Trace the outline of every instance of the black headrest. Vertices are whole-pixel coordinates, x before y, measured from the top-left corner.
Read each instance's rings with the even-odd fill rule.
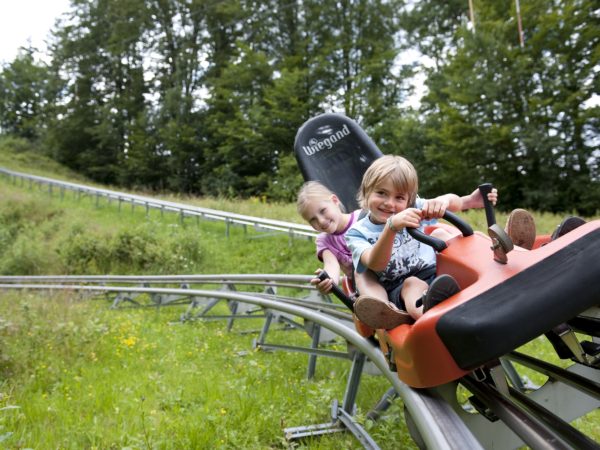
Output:
[[[326,113],[310,119],[304,123],[297,133],[294,145],[295,156],[305,181],[319,181],[327,187],[339,197],[348,212],[358,209],[356,195],[364,173],[373,161],[383,154],[357,123],[342,114]]]

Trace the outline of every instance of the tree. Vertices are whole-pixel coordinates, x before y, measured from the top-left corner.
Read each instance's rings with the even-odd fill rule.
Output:
[[[495,2],[477,2],[477,32],[466,27],[466,18],[457,18],[455,12],[446,11],[448,15],[436,19],[438,23],[448,24],[445,43],[457,43],[455,50],[440,51],[441,45],[430,46],[426,39],[421,51],[431,50],[439,66],[428,78],[429,94],[425,97],[422,112],[426,121],[424,147],[428,177],[423,184],[430,190],[464,191],[464,184],[471,185],[487,180],[496,183],[500,189],[503,205],[557,211],[575,207],[581,214],[592,214],[597,210],[600,193],[597,163],[598,148],[592,137],[598,135],[597,108],[586,107],[598,84],[597,57],[598,35],[591,31],[598,25],[585,12],[592,9],[589,1],[550,2],[530,1],[522,10],[525,27],[525,47],[519,45],[514,12]],[[414,43],[420,42],[426,27],[417,13],[412,19],[416,21]],[[419,2],[419,12],[432,11],[437,1]],[[445,61],[438,57],[445,53]]]
[[[33,140],[37,140],[43,130],[44,124],[42,120],[46,112],[50,107],[56,94],[53,74],[47,65],[34,59],[35,49],[30,47],[21,50],[13,62],[4,67],[0,75],[0,132]]]
[[[3,131],[43,140],[56,159],[98,181],[192,193],[233,196],[268,195],[276,199],[292,199],[301,180],[293,162],[292,147],[297,129],[308,119],[324,112],[342,112],[359,122],[385,153],[399,153],[411,159],[420,171],[423,196],[447,191],[468,192],[481,181],[493,181],[500,189],[504,208],[523,207],[553,211],[576,208],[582,213],[594,214],[600,201],[598,157],[598,83],[598,18],[593,15],[593,0],[535,1],[523,3],[524,45],[520,45],[514,10],[508,4],[485,0],[475,2],[475,26],[470,25],[466,1],[268,0],[73,0],[69,18],[57,25],[51,65],[38,64],[26,55],[3,69],[0,79],[0,125]],[[430,62],[424,69],[428,91],[418,112],[403,106],[414,67],[401,63],[401,50],[416,49]]]
[[[56,32],[57,42],[53,51],[55,65],[68,82],[60,100],[63,105],[51,125],[48,140],[54,150],[56,159],[96,180],[107,183],[115,183],[120,177],[120,171],[128,150],[128,139],[136,122],[145,108],[145,88],[142,49],[138,44],[148,19],[144,2],[140,0],[103,0],[96,2],[74,0],[72,4],[71,21]]]

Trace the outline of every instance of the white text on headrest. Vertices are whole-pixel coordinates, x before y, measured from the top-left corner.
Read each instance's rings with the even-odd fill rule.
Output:
[[[309,139],[309,146],[301,146],[306,155],[310,156],[320,151],[325,148],[327,149],[331,149],[334,143],[342,139],[350,134],[350,131],[347,125],[348,124],[344,124],[341,130],[320,141],[315,138]]]

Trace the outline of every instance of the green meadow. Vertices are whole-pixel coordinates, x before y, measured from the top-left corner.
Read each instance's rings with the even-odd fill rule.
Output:
[[[263,323],[260,319],[237,321],[228,333],[225,321],[178,321],[186,306],[111,309],[110,298],[62,292],[4,290],[0,292],[0,447],[14,449],[208,449],[333,448],[358,449],[362,446],[348,433],[290,443],[285,441],[283,428],[329,422],[332,400],[342,400],[350,365],[346,360],[319,358],[314,379],[307,379],[307,354],[253,350],[252,342]],[[15,183],[0,174],[0,275],[84,274],[178,274],[257,273],[310,274],[318,267],[313,241],[234,227],[227,237],[224,223],[182,219],[177,215],[126,207],[68,193],[49,192],[34,185]],[[383,419],[373,424],[365,415],[389,387],[383,376],[363,375],[357,403],[357,417],[383,449],[415,448],[404,425],[401,399],[394,402]],[[162,197],[167,199],[249,215],[299,222],[293,204],[268,204],[259,199],[239,200]],[[0,143],[0,167],[81,183],[87,182],[47,160],[5,142]],[[268,340],[294,345],[310,345],[310,336],[298,330],[272,330]],[[521,351],[560,363],[543,337],[526,345]],[[576,421],[576,426],[598,441],[600,415],[596,411]],[[535,213],[539,233],[550,233],[562,216]],[[483,211],[468,211],[464,216],[476,229],[486,230]],[[545,378],[529,372],[532,382],[543,383]],[[331,343],[332,349],[345,350],[344,341]],[[228,313],[224,301],[215,312]],[[498,212],[498,222],[504,223],[507,214]]]

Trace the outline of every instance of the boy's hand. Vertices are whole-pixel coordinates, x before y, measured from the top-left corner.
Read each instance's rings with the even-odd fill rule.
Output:
[[[418,228],[422,217],[421,215],[421,211],[415,208],[408,208],[392,216],[392,223],[395,229],[399,229],[408,227],[413,228]]]
[[[441,198],[436,198],[428,200],[425,202],[421,211],[421,215],[423,219],[439,218],[443,217],[449,205],[449,201],[443,197]]]
[[[496,188],[493,188],[491,192],[487,195],[488,200],[495,206],[497,202],[498,198],[498,192]],[[483,206],[483,201],[482,203],[482,208]],[[478,192],[480,191],[478,190],[477,190]]]
[[[475,189],[472,193],[468,195],[461,198],[462,202],[462,210],[477,208],[483,208],[484,206],[483,198],[479,189]],[[498,200],[498,192],[496,188],[493,188],[487,196],[488,200],[495,206]]]

